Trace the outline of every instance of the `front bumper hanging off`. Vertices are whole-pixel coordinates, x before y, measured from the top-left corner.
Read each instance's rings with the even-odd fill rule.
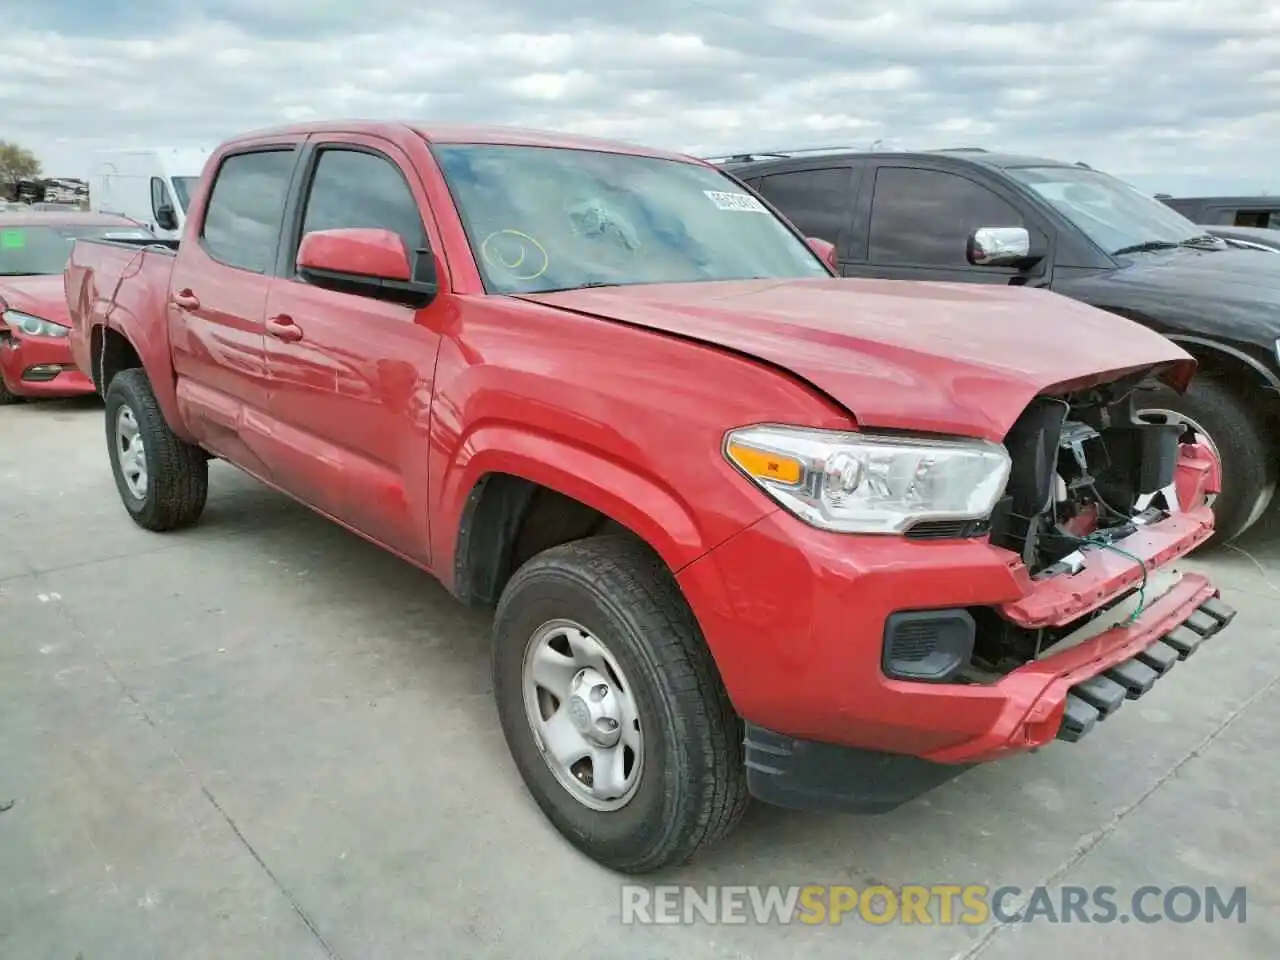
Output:
[[[1206,641],[1224,629],[1235,617],[1236,611],[1218,598],[1203,601],[1189,618],[1135,655],[1098,674],[1069,688],[1061,721],[1056,738],[1070,742],[1078,741],[1091,731],[1097,723],[1113,714],[1127,700],[1136,700],[1146,693],[1181,660],[1186,660]]]

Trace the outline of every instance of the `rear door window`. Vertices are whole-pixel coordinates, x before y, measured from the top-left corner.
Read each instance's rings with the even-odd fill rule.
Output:
[[[201,232],[202,245],[212,258],[225,265],[256,273],[266,274],[273,265],[281,228],[283,211],[297,152],[291,149],[271,149],[232,155],[224,160],[216,173]]]
[[[847,167],[792,171],[766,176],[752,185],[806,236],[819,238],[834,244],[839,243],[841,233],[849,224],[853,208],[852,171]]]

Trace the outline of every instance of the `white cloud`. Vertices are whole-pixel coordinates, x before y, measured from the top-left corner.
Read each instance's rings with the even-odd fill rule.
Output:
[[[906,146],[980,145],[1085,161],[1151,188],[1175,192],[1280,189],[1275,160],[1280,144],[1280,6],[1255,0],[1039,0],[694,0],[656,0],[625,6],[573,0],[481,0],[450,13],[409,0],[133,0],[122,6],[83,0],[10,0],[0,81],[0,136],[33,147],[54,175],[84,175],[92,150],[104,145],[208,143],[250,128],[330,116],[405,117],[541,126],[706,152],[887,138]]]

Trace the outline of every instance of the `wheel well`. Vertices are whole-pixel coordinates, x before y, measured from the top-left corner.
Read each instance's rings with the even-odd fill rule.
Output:
[[[454,594],[472,606],[494,606],[511,575],[529,558],[551,547],[605,533],[619,533],[639,538],[633,531],[592,507],[539,484],[509,474],[487,474],[474,487],[464,508],[455,559]]]
[[[1210,377],[1229,389],[1249,397],[1276,396],[1277,392],[1273,384],[1269,382],[1259,370],[1250,363],[1231,354],[1202,344],[1178,341],[1178,345],[1194,357],[1198,366],[1197,375]]]
[[[114,376],[121,371],[142,366],[142,361],[131,343],[122,333],[99,325],[94,329],[91,342],[93,381],[99,392],[105,395],[106,390]]]

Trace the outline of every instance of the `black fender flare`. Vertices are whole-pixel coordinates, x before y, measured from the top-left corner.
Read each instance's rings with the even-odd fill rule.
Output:
[[[1200,337],[1187,335],[1169,335],[1168,338],[1177,344],[1194,346],[1206,351],[1214,352],[1237,361],[1254,371],[1263,383],[1280,395],[1280,377],[1255,358],[1237,348],[1212,340]]]

